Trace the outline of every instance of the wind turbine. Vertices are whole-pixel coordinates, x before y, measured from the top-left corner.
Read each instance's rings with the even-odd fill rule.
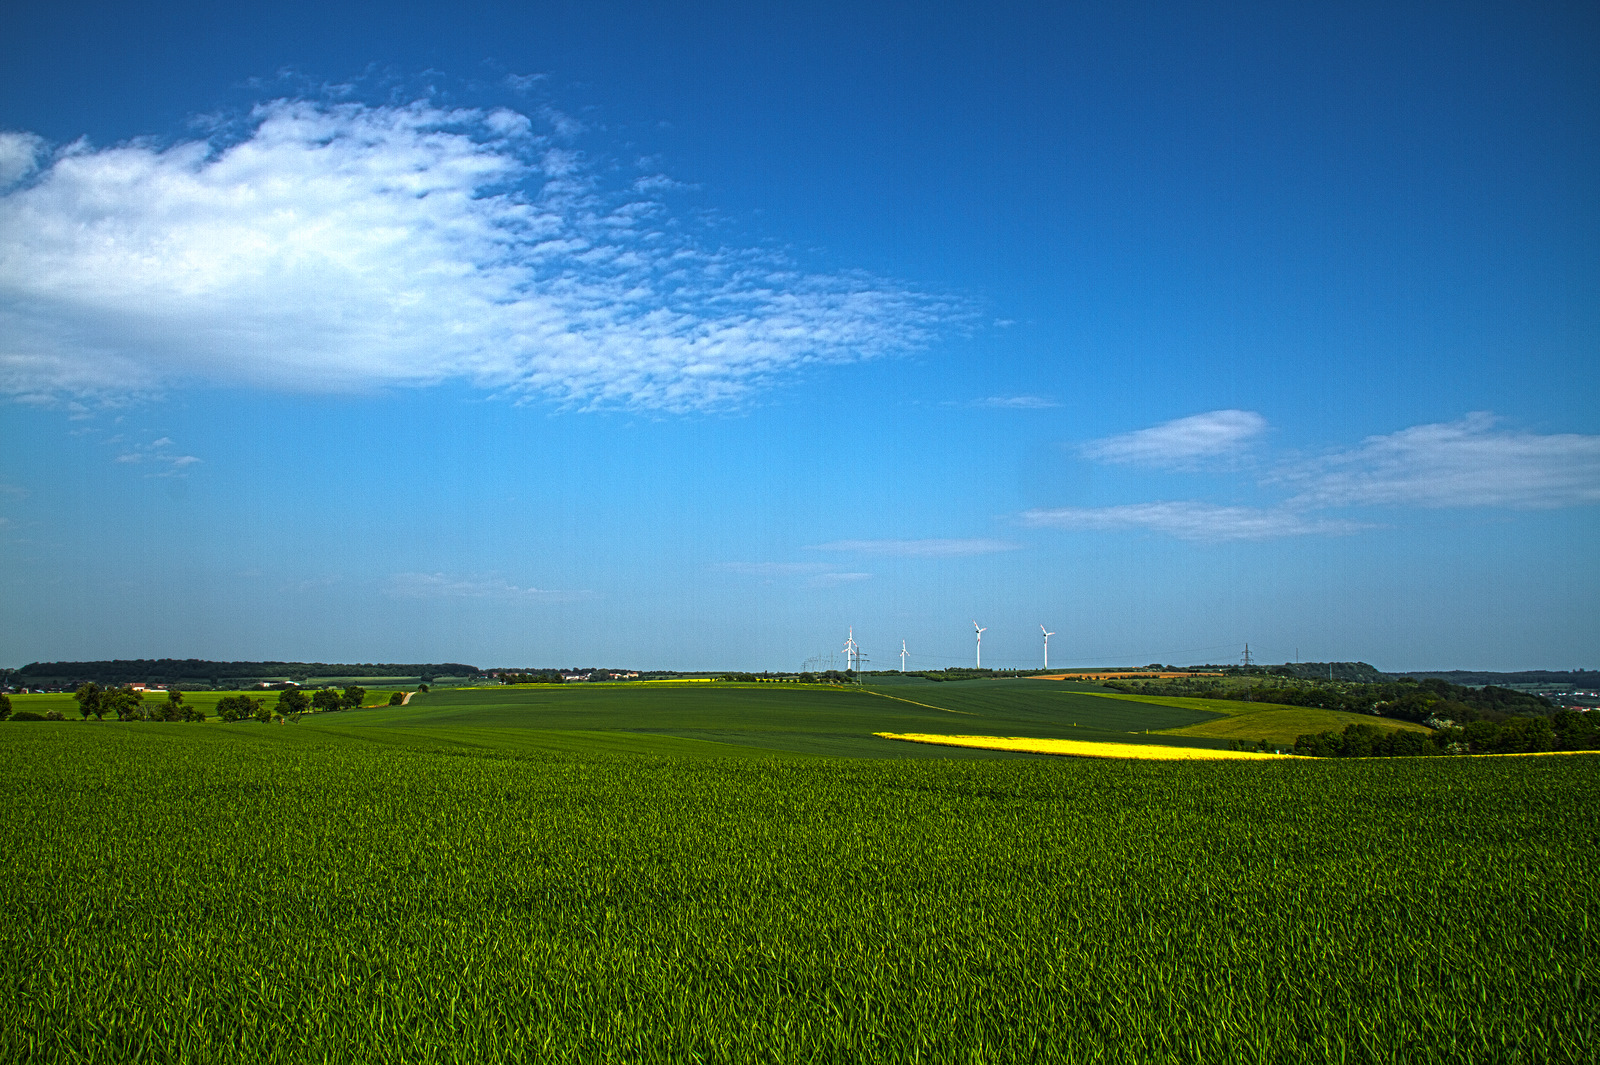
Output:
[[[855,670],[859,662],[859,645],[853,640],[853,625],[849,630],[846,643],[843,649],[846,656],[846,671],[851,672]]]
[[[901,662],[901,667],[900,671],[903,673],[906,669],[906,660],[908,653],[905,639],[902,642],[902,650],[900,654]]]
[[[981,669],[981,638],[982,632],[986,631],[986,627],[979,627],[975,619],[973,621],[976,638],[976,668]]]
[[[1047,672],[1049,668],[1048,661],[1048,640],[1050,636],[1055,635],[1055,632],[1046,631],[1043,625],[1040,626],[1044,636],[1044,668]]]

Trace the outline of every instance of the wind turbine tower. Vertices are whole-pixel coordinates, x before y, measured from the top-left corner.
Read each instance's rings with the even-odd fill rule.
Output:
[[[1049,668],[1048,659],[1048,640],[1050,636],[1055,635],[1055,632],[1046,631],[1041,624],[1041,630],[1044,636],[1044,668],[1047,672]]]
[[[980,627],[974,619],[973,622],[975,630],[976,642],[976,668],[981,669],[981,638],[982,632],[986,631],[986,627]]]
[[[901,664],[900,670],[903,674],[906,670],[906,660],[908,653],[905,639],[902,642],[902,651],[900,652]]]
[[[849,630],[846,643],[843,649],[846,657],[846,672],[852,672],[858,670],[860,658],[859,646],[853,638],[853,625]]]

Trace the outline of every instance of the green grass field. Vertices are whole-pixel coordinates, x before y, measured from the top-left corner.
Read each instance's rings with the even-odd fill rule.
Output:
[[[1600,1056],[1595,1005],[1600,897],[1592,888],[1600,826],[1592,792],[1600,757],[1159,764],[1058,759],[806,757],[698,736],[774,716],[761,690],[724,689],[712,710],[671,699],[642,711],[673,732],[645,733],[625,716],[625,690],[592,687],[528,703],[499,693],[452,693],[403,709],[311,716],[298,724],[0,723],[0,886],[0,1060],[23,1062],[585,1062],[631,1061],[1576,1062]],[[850,715],[886,699],[819,689],[789,719],[848,737]],[[976,688],[966,707],[996,715],[1024,712]]]
[[[1428,733],[1432,730],[1421,724],[1385,717],[1308,707],[1217,699],[1101,693],[1099,698],[1137,704],[1157,704],[1216,716],[1204,721],[1163,729],[1163,735],[1171,737],[1255,742],[1262,741],[1292,745],[1300,735],[1342,730],[1353,724],[1366,724],[1382,729],[1398,729]]]
[[[1010,679],[941,683],[919,679],[888,680],[862,688],[716,682],[586,684],[444,689],[418,695],[408,707],[310,715],[295,726],[331,730],[373,742],[404,743],[372,730],[427,728],[517,730],[516,742],[556,749],[565,745],[604,748],[608,738],[633,750],[726,753],[730,745],[791,754],[913,758],[942,757],[1023,757],[999,752],[956,751],[931,752],[874,737],[875,732],[961,733],[1220,747],[1239,741],[1292,743],[1299,734],[1341,729],[1353,721],[1416,730],[1423,726],[1388,719],[1308,708],[1218,700],[1117,694],[1091,684]],[[69,694],[14,696],[17,709],[57,709],[75,719],[78,707]],[[212,714],[223,691],[186,694],[186,701]],[[369,689],[368,704],[387,701],[387,689]],[[161,703],[165,695],[152,692],[146,702]],[[271,704],[277,694],[256,692]]]
[[[1209,746],[1226,741],[1141,733],[1213,719],[1214,714],[1145,703],[1119,703],[1092,696],[1092,686],[1018,681],[975,681],[956,684],[923,681],[864,688],[755,684],[585,684],[451,690],[418,695],[408,707],[309,717],[300,724],[340,729],[487,728],[562,732],[574,730],[643,734],[796,754],[890,758],[952,757],[951,753],[930,753],[875,737],[873,732],[959,731]],[[958,752],[955,757],[1021,757],[997,752]]]

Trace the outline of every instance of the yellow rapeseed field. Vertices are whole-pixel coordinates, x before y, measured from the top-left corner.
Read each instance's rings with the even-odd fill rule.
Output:
[[[967,735],[903,734],[880,732],[873,734],[883,738],[929,744],[1084,757],[1165,760],[1252,760],[1298,758],[1294,755],[1223,750],[1216,749],[1035,738]]]

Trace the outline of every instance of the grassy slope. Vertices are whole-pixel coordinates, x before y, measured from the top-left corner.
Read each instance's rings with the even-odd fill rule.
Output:
[[[1148,703],[1225,715],[1221,718],[1164,730],[1164,735],[1179,737],[1293,743],[1299,735],[1326,731],[1341,731],[1351,724],[1366,724],[1385,729],[1431,732],[1426,726],[1397,719],[1316,708],[1215,699],[1135,695],[1119,693],[1107,693],[1097,696],[1104,699]]]
[[[122,724],[0,728],[0,885],[0,1059],[18,1061],[364,1062],[831,1061],[1594,1061],[1600,1050],[1593,1008],[1600,899],[1588,884],[1599,826],[1591,794],[1597,757],[1179,765],[1054,759],[1020,762],[675,759],[460,749],[426,725],[363,728],[413,745],[380,748],[330,720],[315,728]]]
[[[1168,728],[1212,718],[1208,713],[1150,705],[1124,706],[1086,696],[1083,685],[1008,681],[924,682],[863,689],[835,687],[746,684],[685,685],[579,685],[447,691],[416,697],[410,706],[338,716],[339,722],[354,727],[506,728],[562,731],[573,729],[659,734],[794,753],[883,757],[939,757],[874,737],[875,732],[974,732],[1024,736],[1209,745],[1219,742],[1185,737],[1129,736],[1135,730]],[[309,719],[322,727],[333,717]]]
[[[1034,757],[1015,753],[940,749],[897,743],[873,736],[875,732],[944,732],[953,729],[1013,735],[1125,740],[1131,728],[1159,728],[1196,719],[1195,713],[1155,707],[1127,708],[1086,697],[1075,686],[976,681],[956,684],[925,682],[895,685],[881,693],[843,687],[742,684],[588,684],[445,690],[415,696],[409,706],[308,715],[290,728],[331,733],[391,746],[446,744],[465,748],[675,753],[684,756],[752,752],[907,759]],[[16,696],[16,708],[60,709],[76,722],[78,708],[69,695]],[[189,701],[210,713],[224,692],[189,695]],[[256,729],[255,722],[224,726],[213,718],[205,728]],[[1152,741],[1172,743],[1216,742],[1150,737]]]
[[[877,732],[993,735],[1218,747],[1239,740],[1292,743],[1299,734],[1342,728],[1354,722],[1423,730],[1420,725],[1334,711],[1222,700],[1119,694],[1089,684],[1030,680],[933,681],[910,679],[860,688],[724,683],[588,684],[450,689],[415,696],[410,706],[308,716],[295,727],[326,730],[387,744],[417,743],[416,729],[430,729],[430,740],[483,748],[506,745],[545,750],[602,750],[720,754],[732,748],[753,748],[772,753],[899,758],[1021,756],[900,744],[874,737]],[[13,696],[16,709],[59,709],[75,720],[78,707],[69,695]],[[188,694],[189,703],[211,712],[223,692]],[[155,692],[146,701],[159,704],[165,697]],[[386,698],[374,691],[368,702]]]

